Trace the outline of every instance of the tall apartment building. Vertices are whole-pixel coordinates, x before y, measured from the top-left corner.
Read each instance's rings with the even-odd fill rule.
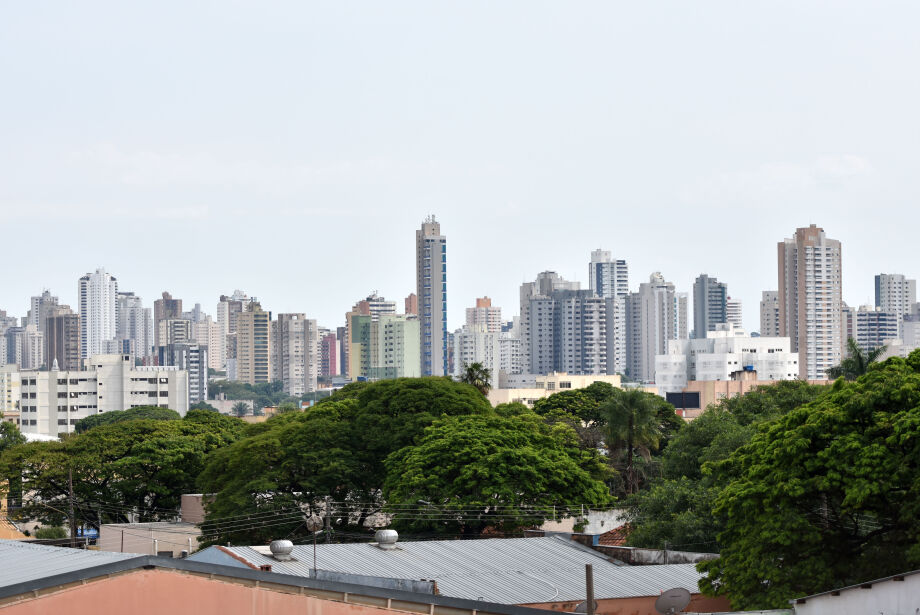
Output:
[[[162,337],[163,330],[160,323],[168,320],[183,320],[182,300],[173,298],[169,292],[163,291],[161,299],[154,301],[153,317],[154,337],[154,346],[159,346],[168,344],[173,342]]]
[[[335,333],[328,332],[321,336],[321,344],[319,360],[319,375],[323,377],[331,377],[340,374],[339,354],[338,350],[339,342]]]
[[[453,376],[461,376],[466,366],[478,363],[490,371],[493,382],[497,383],[499,372],[501,368],[501,344],[500,340],[502,335],[500,331],[490,331],[487,324],[481,322],[476,324],[469,323],[454,332],[453,339]]]
[[[208,362],[207,367],[218,371],[223,369],[226,363],[226,340],[221,325],[210,316],[206,316],[197,322],[192,323],[192,332],[193,338],[197,343],[208,346]]]
[[[223,358],[225,364],[227,359],[235,359],[235,350],[233,353],[228,347],[229,341],[228,336],[236,334],[237,328],[237,320],[240,313],[244,312],[249,304],[249,298],[247,294],[240,290],[235,290],[231,296],[221,295],[216,309],[217,315],[217,322],[222,331],[221,346],[216,352]]]
[[[596,296],[592,290],[557,290],[548,295],[536,295],[530,298],[529,374],[547,374],[551,372],[566,372],[572,374],[607,374],[607,310],[608,300]]]
[[[135,367],[129,355],[95,355],[87,361],[87,369],[80,371],[41,371],[21,372],[21,408],[20,427],[22,432],[55,436],[61,433],[73,433],[75,423],[83,418],[103,412],[150,405],[170,408],[184,416],[188,409],[188,373],[175,367]]]
[[[857,338],[857,312],[856,308],[851,307],[842,301],[841,310],[841,334],[843,342],[843,352],[844,356],[848,355],[848,347],[846,343],[851,338],[855,341]]]
[[[81,366],[81,335],[80,331],[81,321],[80,315],[73,313],[69,306],[58,306],[49,313],[45,321],[45,364],[50,369],[59,369],[64,371],[79,370]]]
[[[164,319],[157,322],[157,338],[159,341],[158,347],[178,343],[185,343],[194,339],[193,333],[192,322],[184,319]]]
[[[237,380],[251,384],[256,384],[270,382],[272,374],[271,361],[271,313],[263,310],[257,301],[253,299],[248,306],[246,311],[239,313],[237,318],[236,349],[236,364]]]
[[[157,358],[158,366],[171,366],[188,373],[188,405],[208,400],[208,360],[207,356],[208,350],[207,346],[194,342],[186,343],[171,343],[157,348],[158,354]]]
[[[404,299],[404,310],[405,314],[410,315],[418,315],[418,297],[416,293],[411,293]]]
[[[343,373],[348,377],[353,379],[358,376],[352,374],[351,369],[353,364],[358,365],[364,360],[357,356],[352,362],[351,348],[357,343],[361,343],[361,335],[356,339],[351,330],[352,316],[357,315],[369,316],[369,322],[376,322],[382,314],[396,314],[396,303],[378,295],[376,291],[364,299],[357,301],[346,315],[345,333],[343,347],[343,363],[345,368]],[[366,375],[366,371],[361,373]]]
[[[589,266],[589,287],[597,296],[612,300],[608,303],[607,314],[607,352],[608,374],[622,374],[627,370],[626,357],[626,299],[629,293],[628,276],[628,267],[625,260],[612,258],[610,251],[598,250],[592,251]]]
[[[44,333],[45,320],[54,308],[59,305],[59,297],[51,295],[50,290],[44,290],[41,295],[31,297],[30,306],[27,317],[27,323],[35,326],[40,332]]]
[[[743,328],[742,325],[743,320],[742,315],[742,304],[741,300],[735,299],[728,297],[726,301],[726,322],[738,328]]]
[[[790,337],[793,351],[800,353],[799,366],[801,378],[809,380],[825,379],[826,370],[840,363],[843,357],[844,340],[842,329],[842,252],[840,242],[826,237],[824,230],[813,225],[797,229],[794,236],[778,243],[779,320],[781,336]]]
[[[308,392],[314,392],[317,387],[318,366],[319,360],[316,320],[308,319],[304,314],[282,313],[272,323],[272,369],[274,374],[272,379],[281,381],[285,392],[293,396],[301,396]]]
[[[490,297],[482,297],[476,299],[475,307],[466,308],[466,325],[474,326],[481,325],[485,326],[487,331],[491,333],[496,333],[501,331],[502,323],[501,307],[493,306]]]
[[[900,320],[899,315],[893,312],[886,312],[877,307],[865,305],[860,307],[856,312],[856,342],[864,353],[886,345],[891,341],[899,338],[899,326]]]
[[[694,337],[698,339],[706,339],[708,332],[715,331],[718,325],[726,323],[728,314],[727,305],[728,297],[727,285],[706,274],[701,274],[694,282],[693,291]]]
[[[538,274],[534,282],[527,282],[522,284],[519,291],[520,303],[519,319],[521,346],[524,354],[523,360],[525,369],[529,371],[531,363],[531,300],[537,297],[548,297],[557,290],[566,290],[575,291],[581,289],[578,281],[567,281],[554,271],[545,271]]]
[[[5,357],[4,364],[14,364],[23,369],[38,369],[42,367],[44,362],[44,336],[35,325],[27,324],[23,327],[8,327],[3,335],[5,342]]]
[[[153,325],[151,309],[143,306],[142,299],[131,292],[119,292],[116,298],[116,339],[120,341],[126,352],[131,355],[133,359],[143,359],[152,353],[154,344],[153,333]]]
[[[80,310],[81,358],[86,358],[104,352],[108,342],[116,338],[117,330],[117,279],[100,267],[93,273],[89,273],[80,278],[78,285],[78,293]]]
[[[417,280],[417,293],[419,305],[421,375],[432,375],[441,376],[449,374],[447,318],[447,263],[446,236],[441,234],[440,224],[430,215],[416,232]]]
[[[766,337],[779,337],[779,296],[778,291],[763,291],[760,306],[760,335]]]
[[[410,377],[419,377],[421,364],[419,341],[420,329],[420,319],[414,315],[384,314],[379,317],[377,321],[370,324],[371,357],[369,377],[375,379]]]
[[[910,313],[912,306],[917,303],[916,280],[907,279],[903,274],[877,274],[875,278],[875,306],[883,312],[895,314],[899,317]]]
[[[660,272],[655,272],[649,277],[649,282],[640,284],[639,291],[629,295],[627,306],[627,353],[628,377],[643,382],[653,382],[655,378],[655,357],[666,353],[668,340],[680,340],[688,338],[687,323],[687,294],[676,292],[673,284],[665,281]]]

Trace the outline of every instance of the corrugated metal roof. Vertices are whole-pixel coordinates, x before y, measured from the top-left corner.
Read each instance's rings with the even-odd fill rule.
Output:
[[[385,551],[369,543],[317,544],[317,567],[323,570],[391,578],[436,580],[441,595],[506,604],[522,604],[582,600],[585,595],[585,563],[594,565],[595,598],[655,596],[668,589],[682,587],[694,593],[699,593],[697,584],[701,576],[693,564],[638,566],[617,565],[593,550],[559,537],[399,542],[397,550]],[[308,577],[313,564],[313,545],[296,545],[292,554],[296,561],[283,562],[274,559],[266,547],[222,547],[256,566],[270,563],[274,572]]]
[[[138,554],[129,554],[86,550],[33,544],[10,540],[0,540],[0,588],[37,579],[94,567],[122,560],[136,558]]]

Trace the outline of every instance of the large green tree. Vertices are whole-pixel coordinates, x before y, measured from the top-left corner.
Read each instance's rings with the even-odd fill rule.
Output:
[[[764,423],[752,440],[715,468],[733,479],[719,492],[713,510],[722,530],[718,536],[722,547],[719,559],[699,565],[706,575],[701,584],[707,593],[728,595],[735,609],[782,607],[792,598],[920,567],[920,350],[906,360],[895,358],[873,368],[854,382],[837,381],[832,389],[774,421]]]
[[[338,512],[339,527],[360,528],[368,516],[379,512],[382,503],[380,495],[387,473],[383,462],[390,454],[414,443],[434,421],[444,416],[493,413],[490,404],[474,387],[445,378],[403,378],[348,386],[303,412],[284,413],[249,429],[248,437],[212,455],[199,483],[201,490],[217,494],[207,509],[212,521],[207,530],[215,542],[256,542],[275,536],[304,531],[298,511],[319,510],[326,497],[331,497]],[[279,523],[279,527],[221,523],[219,519],[240,515],[268,515]]]
[[[245,426],[241,421],[206,411],[191,411],[184,419],[167,421],[140,419],[110,423],[57,442],[34,442],[12,447],[0,455],[0,475],[21,478],[27,496],[23,502],[22,516],[60,523],[69,505],[69,484],[72,479],[78,522],[97,527],[102,522],[126,521],[130,513],[136,513],[140,520],[148,521],[174,517],[179,506],[181,494],[195,491],[195,483],[209,452],[226,445],[242,435]]]
[[[604,479],[605,469],[596,452],[590,454],[577,447],[575,433],[565,425],[550,426],[529,410],[516,415],[500,416],[496,414],[447,417],[434,423],[417,444],[405,448],[389,456],[386,462],[388,474],[383,493],[396,526],[413,531],[478,534],[488,527],[505,532],[517,531],[522,527],[540,523],[555,512],[563,515],[581,505],[602,506],[611,501]]]
[[[467,365],[464,365],[458,380],[472,386],[482,393],[482,395],[487,396],[489,391],[492,387],[492,376],[491,371],[478,362]]]
[[[180,416],[176,411],[156,406],[141,406],[121,411],[113,411],[96,414],[79,420],[75,426],[75,433],[80,434],[99,426],[122,422],[142,419],[157,420],[180,420]]]
[[[884,353],[886,347],[883,345],[867,351],[864,351],[852,337],[847,339],[847,351],[846,356],[839,365],[832,367],[827,370],[827,378],[834,379],[842,377],[848,380],[854,380],[868,371],[870,365],[876,362],[880,356]]]

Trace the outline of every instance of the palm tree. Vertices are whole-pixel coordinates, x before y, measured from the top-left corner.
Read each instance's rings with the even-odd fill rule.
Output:
[[[865,352],[863,350],[851,336],[847,341],[847,356],[839,365],[829,368],[826,372],[826,376],[830,379],[835,379],[843,377],[847,380],[854,380],[868,372],[869,366],[877,361],[878,357],[882,355],[886,348],[884,345]]]
[[[472,385],[486,397],[491,387],[491,371],[478,362],[470,364],[465,364],[462,372],[458,379],[460,381]]]
[[[626,490],[627,494],[637,493],[639,486],[639,478],[634,456],[638,452],[644,459],[649,459],[651,450],[657,449],[661,434],[661,428],[657,415],[657,411],[650,394],[634,388],[618,392],[600,409],[607,419],[607,446],[612,458],[621,456],[625,453],[626,460],[624,470]]]
[[[232,406],[231,411],[232,414],[238,417],[244,416],[249,410],[249,406],[243,401],[239,401]]]

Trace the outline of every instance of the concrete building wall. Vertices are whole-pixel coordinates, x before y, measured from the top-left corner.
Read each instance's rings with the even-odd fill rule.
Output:
[[[420,367],[422,375],[434,375],[441,376],[449,374],[447,318],[447,255],[446,236],[441,234],[440,224],[435,220],[434,216],[430,216],[416,233],[417,279],[418,313],[420,324]]]
[[[767,337],[780,337],[779,318],[779,306],[778,291],[763,291],[760,306],[760,335]]]
[[[198,539],[201,534],[200,528],[191,523],[178,523],[157,522],[149,523],[101,524],[97,545],[100,551],[104,551],[150,555],[164,555],[169,552],[173,558],[181,557],[184,550],[188,555],[198,550]]]

